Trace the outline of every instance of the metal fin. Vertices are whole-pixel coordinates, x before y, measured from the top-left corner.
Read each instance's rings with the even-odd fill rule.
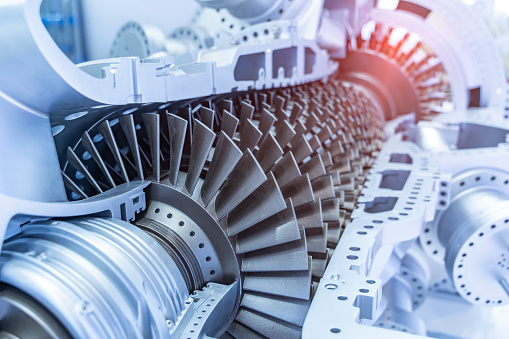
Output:
[[[324,176],[314,180],[312,182],[313,191],[316,198],[325,199],[333,198],[335,197],[335,193],[332,176],[331,178],[330,174],[329,176]]]
[[[321,200],[321,204],[323,216],[323,221],[326,222],[340,222],[340,206],[341,202],[340,199],[335,198],[333,199]]]
[[[139,179],[144,181],[144,174],[142,162],[140,154],[140,150],[133,115],[129,114],[121,117],[119,119],[120,124],[129,144],[129,145],[135,164],[136,171]]]
[[[308,229],[317,228],[321,228],[323,223],[323,219],[321,203],[320,201],[316,201],[299,206],[295,210],[296,215],[299,226],[303,227],[307,230]]]
[[[242,131],[240,138],[240,148],[243,153],[247,148],[254,150],[258,142],[262,136],[261,132],[253,123],[249,118],[246,123]]]
[[[276,130],[276,139],[281,147],[284,148],[286,147],[296,134],[295,130],[292,127],[288,122],[289,121],[285,120],[280,124],[279,124]]]
[[[247,121],[247,120],[252,119],[255,108],[251,105],[246,102],[247,101],[242,101],[241,105],[240,114],[240,121],[241,131],[243,130]]]
[[[239,322],[250,328],[256,328],[264,337],[271,338],[299,339],[301,336],[302,329],[296,326],[271,317],[265,316],[253,311],[241,307],[235,319]]]
[[[246,272],[289,271],[308,270],[307,251],[306,237],[302,228],[301,231],[301,239],[287,243],[262,249],[256,251],[245,253],[242,259],[241,271]]]
[[[282,188],[282,193],[285,198],[291,198],[295,206],[314,201],[314,195],[309,176],[305,174],[294,180]]]
[[[75,153],[69,146],[67,149],[67,159],[69,163],[70,164],[77,170],[82,174],[83,174],[86,179],[94,188],[98,193],[102,193],[103,191],[97,182],[84,165],[79,158]]]
[[[297,163],[301,163],[304,159],[313,153],[313,150],[307,140],[306,140],[305,136],[301,136],[299,140],[293,145],[291,149],[294,155],[295,159]]]
[[[256,157],[258,161],[264,172],[267,172],[276,162],[283,154],[283,151],[272,134],[269,134],[265,141],[261,146],[259,151]]]
[[[218,219],[221,219],[263,183],[267,178],[263,170],[258,163],[249,149],[248,149],[236,165],[223,187],[216,197],[215,209]]]
[[[153,113],[147,113],[143,115],[143,119],[147,132],[150,146],[152,163],[153,175],[155,181],[160,182],[161,167],[160,162],[160,118],[159,114]]]
[[[123,161],[117,144],[110,125],[108,120],[107,120],[100,124],[99,129],[101,134],[103,135],[104,139],[112,153],[115,159],[120,170],[121,175],[125,181],[125,182],[129,182],[129,178]]]
[[[282,194],[273,174],[269,172],[267,181],[261,185],[250,195],[237,206],[229,212],[227,219],[228,235],[231,236],[240,232],[269,217],[281,211],[286,208],[286,204]]]
[[[61,174],[63,178],[64,184],[66,187],[83,198],[88,198],[88,197],[78,185],[73,181],[62,171],[61,170]]]
[[[221,125],[221,130],[229,137],[233,139],[235,133],[237,129],[238,123],[239,125],[239,120],[234,116],[227,111],[223,109],[223,113]]]
[[[186,120],[179,117],[173,114],[167,113],[167,119],[169,135],[170,145],[170,155],[169,178],[170,184],[175,186],[177,183],[177,179],[180,167],[183,149],[185,142],[187,126],[188,122]]]
[[[112,187],[117,187],[107,167],[104,162],[102,157],[95,146],[88,132],[89,131],[85,131],[82,137],[82,144],[84,148],[88,151],[102,172],[105,176]]]
[[[227,135],[225,132],[221,132],[215,149],[211,164],[201,189],[201,198],[206,207],[210,202],[228,176],[240,159],[243,154],[235,144]]]
[[[299,103],[295,103],[292,110],[290,118],[290,123],[292,124],[296,123],[295,122],[300,116],[302,114],[303,108]]]
[[[317,178],[326,174],[326,170],[320,155],[314,155],[309,161],[299,167],[302,174],[309,174],[310,178],[310,180],[313,180]]]
[[[309,263],[309,270],[297,271],[265,272],[255,272],[246,274],[244,282],[243,289],[247,291],[253,291],[275,295],[284,296],[305,300],[309,300],[311,288],[311,263]],[[308,256],[308,261],[312,260]]]
[[[254,292],[248,292],[244,294],[241,302],[241,306],[287,322],[297,326],[302,327],[310,305],[310,300],[301,300],[293,298],[273,296]]]
[[[210,150],[213,144],[215,137],[215,133],[198,120],[194,121],[191,152],[189,166],[185,183],[185,187],[188,193],[192,195],[193,193],[208,156]]]
[[[201,122],[206,126],[212,130],[213,128],[214,119],[215,113],[212,109],[202,106],[199,111],[200,111]]]
[[[293,241],[298,240],[301,236],[299,227],[291,199],[286,200],[287,208],[280,212],[256,224],[237,235],[236,249],[236,253],[245,253]]]
[[[246,326],[236,321],[233,321],[229,328],[228,327],[227,333],[234,337],[236,339],[261,339],[265,338],[265,337],[257,333],[253,330]]]
[[[280,186],[282,187],[292,181],[301,176],[301,173],[297,163],[291,151],[288,151],[271,169],[272,173],[273,172],[276,179]]]

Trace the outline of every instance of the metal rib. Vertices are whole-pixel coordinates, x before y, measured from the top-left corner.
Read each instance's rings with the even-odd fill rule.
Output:
[[[308,256],[309,268],[310,269],[301,271],[275,272],[267,272],[247,273],[245,277],[243,288],[244,290],[265,293],[274,295],[285,296],[309,301],[311,288],[311,266],[310,259]]]
[[[70,164],[77,170],[82,174],[83,174],[86,179],[94,188],[98,193],[102,193],[103,191],[97,182],[84,165],[79,158],[75,153],[69,146],[67,149],[67,159],[69,163]]]
[[[241,302],[241,306],[287,322],[298,326],[302,327],[310,305],[310,300],[301,300],[292,298],[273,296],[252,292],[245,293]]]
[[[89,152],[101,171],[105,176],[112,187],[117,187],[112,177],[101,156],[91,138],[88,132],[89,131],[85,131],[82,137],[82,144],[85,149]]]
[[[271,169],[272,173],[273,172],[276,179],[280,186],[282,187],[292,181],[301,176],[300,170],[291,151],[288,151]]]
[[[320,155],[316,155],[309,160],[311,161],[309,161],[299,167],[302,174],[309,174],[310,180],[313,180],[317,178],[326,174],[326,170],[321,157]]]
[[[183,149],[185,142],[187,126],[187,121],[173,114],[167,113],[167,119],[169,135],[170,145],[170,155],[169,178],[170,184],[176,186],[182,155]]]
[[[153,175],[155,181],[158,182],[160,181],[160,172],[161,168],[160,163],[160,118],[159,114],[152,113],[143,114],[143,119],[147,132],[150,146],[152,163]]]
[[[282,193],[285,198],[291,198],[295,207],[306,203],[314,201],[314,196],[313,191],[309,177],[307,174],[305,174],[294,180],[282,188]]]
[[[250,119],[248,119],[242,131],[240,138],[240,149],[243,153],[248,148],[252,150],[255,148],[262,135],[261,131],[256,127]]]
[[[249,148],[244,154],[235,167],[226,182],[224,186],[218,194],[216,200],[215,209],[218,219],[221,219],[263,183],[267,178],[263,170],[258,163]]]
[[[188,193],[192,195],[193,193],[208,156],[210,150],[213,144],[215,137],[215,133],[198,120],[194,120],[194,133],[192,137],[192,145],[189,166],[185,183],[185,187]]]
[[[278,185],[272,173],[269,173],[267,181],[260,186],[229,213],[227,219],[228,235],[231,236],[236,234],[275,214],[285,209],[286,205],[285,201]]]
[[[123,161],[117,144],[110,125],[108,119],[99,126],[100,133],[103,135],[104,139],[112,153],[115,159],[120,170],[121,175],[125,181],[125,182],[129,182],[129,178]]]
[[[267,172],[276,162],[283,154],[283,151],[273,136],[270,133],[261,146],[256,156],[256,160],[257,159],[264,172]]]
[[[144,175],[143,166],[141,160],[140,151],[133,114],[129,114],[121,117],[119,119],[120,124],[129,144],[129,145],[135,164],[136,171],[139,179],[144,181]]]
[[[235,132],[236,132],[239,121],[236,117],[225,110],[223,110],[223,113],[221,125],[221,130],[229,137],[233,139]]]
[[[206,207],[210,202],[230,173],[241,158],[243,153],[239,149],[232,140],[228,137],[226,133],[221,132],[216,145],[210,167],[208,171],[201,189],[201,198]]]
[[[212,109],[202,106],[199,111],[200,111],[201,122],[206,126],[212,130],[213,128],[214,119],[215,113]]]
[[[300,239],[301,234],[299,228],[291,199],[286,200],[287,207],[284,210],[256,224],[237,235],[236,249],[236,253],[245,253],[293,241]]]
[[[287,243],[282,244],[247,253],[245,253],[242,259],[241,272],[247,272],[288,271],[307,270],[308,268],[307,254],[308,250],[304,233],[304,229],[301,228],[301,239]]]

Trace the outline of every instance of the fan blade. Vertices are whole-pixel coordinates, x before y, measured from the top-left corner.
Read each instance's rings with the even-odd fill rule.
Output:
[[[221,219],[263,183],[267,178],[264,172],[252,154],[252,152],[248,149],[244,154],[235,167],[221,190],[216,197],[215,209],[218,219]]]
[[[286,203],[287,205],[286,209],[256,224],[237,235],[236,248],[236,253],[239,254],[253,251],[297,240],[301,237],[300,231],[292,204],[289,198]]]
[[[299,140],[293,145],[292,145],[291,149],[294,155],[295,159],[297,163],[301,163],[304,159],[313,153],[313,150],[308,142],[305,137],[306,136],[301,136]]]
[[[309,177],[307,174],[305,174],[294,180],[282,188],[282,193],[285,198],[291,198],[294,206],[298,206],[306,203],[314,201],[314,196],[313,191]]]
[[[210,167],[203,183],[201,190],[201,196],[203,203],[207,206],[219,189],[242,156],[242,153],[232,140],[228,137],[226,133],[222,131],[218,139],[214,152]]]
[[[247,101],[242,101],[241,105],[240,114],[240,126],[241,134],[243,130],[247,121],[247,120],[252,119],[255,108],[251,105],[246,102]]]
[[[240,149],[243,153],[248,148],[252,150],[255,148],[262,135],[261,131],[256,127],[250,119],[248,119],[242,131],[240,138]]]
[[[307,254],[308,249],[303,227],[300,231],[301,233],[301,238],[295,241],[274,246],[251,252],[245,253],[242,259],[241,272],[247,272],[288,271],[304,270],[308,269]]]
[[[212,131],[213,127],[215,113],[212,109],[202,106],[199,110],[201,119],[199,120]]]
[[[335,197],[335,193],[332,176],[328,175],[330,176],[324,176],[319,178],[312,181],[312,186],[314,195],[316,198],[325,199],[333,198]]]
[[[268,179],[250,195],[237,206],[231,210],[228,215],[227,220],[228,235],[231,236],[236,234],[273,215],[285,209],[286,205],[285,201],[278,185],[272,173],[268,173]]]
[[[334,198],[336,199],[333,199],[321,200],[321,205],[323,216],[323,221],[330,222],[340,222],[340,199]]]
[[[144,181],[144,174],[140,152],[140,151],[133,114],[129,114],[121,117],[119,119],[120,124],[123,131],[128,141],[129,145],[135,164],[136,171],[139,179]]]
[[[89,197],[80,189],[78,185],[77,185],[62,171],[61,170],[61,174],[63,178],[64,184],[65,186],[73,192],[85,199]]]
[[[256,312],[251,311],[241,307],[235,319],[239,322],[250,328],[256,328],[259,333],[268,338],[274,338],[297,339],[301,338],[302,329],[296,326],[268,316],[263,316]]]
[[[228,111],[224,110],[223,113],[221,125],[221,130],[229,137],[233,139],[235,132],[236,132],[239,121],[236,117],[228,112]]]
[[[194,131],[192,138],[192,145],[188,171],[185,183],[185,186],[188,193],[192,195],[193,193],[208,156],[210,150],[213,144],[215,137],[215,133],[198,120],[195,120],[193,129]]]
[[[236,321],[233,321],[227,331],[230,335],[237,339],[262,339],[265,338],[261,335],[257,333],[248,327]]]
[[[112,153],[115,159],[120,170],[121,175],[125,181],[125,182],[129,182],[129,178],[123,161],[117,144],[109,123],[106,119],[99,127],[100,133],[103,135],[104,139]]]
[[[293,124],[294,124],[297,119],[299,118],[303,111],[303,106],[298,103],[295,103],[292,110],[290,118],[290,123]]]
[[[69,163],[70,164],[83,175],[86,179],[94,188],[98,193],[102,193],[103,191],[97,182],[84,165],[79,158],[75,153],[69,146],[67,149],[67,159]]]
[[[258,128],[262,134],[262,138],[259,141],[260,146],[265,140],[276,120],[275,116],[268,111],[267,109],[263,109],[260,114],[260,120]]]
[[[167,119],[169,135],[170,145],[170,156],[169,179],[170,183],[175,186],[177,183],[177,179],[180,167],[183,149],[185,142],[187,126],[187,121],[173,114],[167,113]]]
[[[256,156],[256,158],[264,172],[267,172],[276,162],[283,154],[283,151],[272,134],[269,134],[265,141],[261,146]]]
[[[309,161],[299,167],[302,174],[308,174],[310,178],[310,180],[313,180],[317,178],[326,174],[326,170],[321,157],[320,155],[314,155]]]
[[[281,188],[290,182],[301,176],[300,170],[291,151],[288,151],[271,169],[272,173],[273,172],[276,179]]]
[[[288,122],[289,121],[285,120],[276,128],[276,139],[281,147],[281,148],[285,148],[288,144],[293,138],[296,134],[295,130],[292,127]]]
[[[273,296],[252,292],[248,292],[244,294],[241,302],[241,306],[287,322],[297,326],[302,327],[310,305],[310,300],[301,300],[292,298]]]
[[[95,146],[88,132],[89,131],[85,131],[82,137],[82,144],[85,149],[89,152],[101,171],[105,176],[112,187],[117,187],[112,177],[104,162],[102,157]]]
[[[160,118],[159,114],[153,113],[147,113],[143,115],[143,119],[147,132],[150,146],[152,163],[153,175],[155,181],[160,183],[160,168],[161,170],[160,161]]]
[[[325,253],[327,248],[327,224],[323,224],[318,228],[306,229],[307,248],[309,252],[318,253]]]
[[[295,210],[296,215],[299,226],[303,227],[307,230],[308,229],[317,228],[321,228],[323,223],[323,217],[321,203],[320,201],[316,201],[299,206]]]
[[[311,259],[308,257],[309,268],[308,270],[298,271],[266,272],[246,273],[243,288],[244,290],[265,293],[273,295],[284,296],[305,300],[309,300],[311,287]]]

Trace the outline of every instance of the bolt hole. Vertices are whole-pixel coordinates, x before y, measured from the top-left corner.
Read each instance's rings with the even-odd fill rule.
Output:
[[[338,328],[332,328],[331,327],[330,332],[335,333],[336,333],[336,334],[341,332],[342,331]]]
[[[157,207],[155,210],[155,213],[159,213],[160,211],[159,207],[158,209]]]
[[[347,300],[348,298],[345,296],[340,296],[336,299],[343,301]]]
[[[370,291],[367,289],[359,289],[359,292],[363,293],[367,293]]]

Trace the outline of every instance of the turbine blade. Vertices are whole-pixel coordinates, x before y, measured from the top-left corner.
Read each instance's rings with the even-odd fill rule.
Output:
[[[105,176],[112,187],[117,187],[111,175],[104,162],[102,157],[95,146],[88,132],[89,131],[85,131],[82,137],[82,144],[85,149],[89,152],[101,171]]]
[[[261,131],[256,127],[249,118],[246,123],[241,134],[240,139],[240,149],[243,153],[248,148],[252,150],[255,148],[262,135]]]
[[[273,172],[276,179],[280,186],[282,187],[292,181],[301,176],[301,173],[297,163],[291,151],[288,151],[271,169],[272,173]]]
[[[176,186],[184,145],[185,143],[187,126],[188,122],[185,120],[173,114],[167,113],[167,119],[169,135],[170,145],[170,157],[169,178],[170,184]]]
[[[201,196],[203,203],[207,206],[219,189],[242,156],[243,154],[235,144],[228,136],[225,132],[222,131],[218,139],[210,166],[201,189]]]
[[[84,165],[79,158],[75,153],[69,146],[67,149],[67,159],[69,163],[70,164],[77,170],[82,174],[83,174],[86,179],[94,188],[98,193],[102,193],[103,191],[97,182]]]
[[[249,148],[244,154],[235,167],[221,190],[216,197],[215,209],[218,219],[221,219],[263,183],[267,178],[263,170],[258,163]]]
[[[160,172],[161,168],[160,161],[160,118],[159,114],[153,113],[147,113],[143,115],[143,120],[146,127],[150,146],[152,163],[153,175],[155,181],[160,183]]]
[[[120,170],[121,175],[125,181],[125,182],[129,182],[129,178],[123,161],[119,149],[112,131],[108,120],[105,120],[99,127],[100,133],[103,135],[104,139],[112,153],[115,159]]]
[[[194,121],[191,152],[188,170],[185,185],[187,192],[192,195],[204,166],[213,143],[216,136],[215,133],[198,120]]]
[[[223,113],[221,125],[221,129],[226,135],[232,139],[233,139],[235,132],[236,132],[239,121],[236,117],[225,110],[223,110]]]
[[[140,152],[140,151],[133,114],[129,114],[121,117],[119,119],[120,124],[125,135],[128,141],[129,145],[135,164],[135,166],[138,177],[140,180],[144,180],[144,174]]]

